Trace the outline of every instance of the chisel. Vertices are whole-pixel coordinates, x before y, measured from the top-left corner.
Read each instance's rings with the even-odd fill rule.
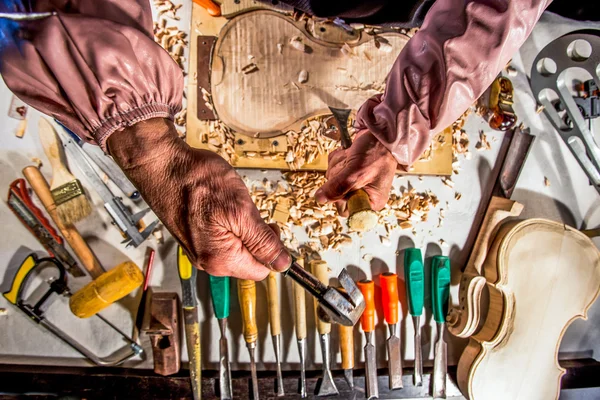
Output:
[[[201,400],[201,360],[200,337],[200,329],[198,317],[198,305],[196,297],[196,280],[197,272],[180,246],[178,249],[178,270],[182,288],[182,299],[181,303],[183,308],[185,333],[189,362],[190,375],[192,386],[192,391],[194,400]]]
[[[338,391],[333,380],[330,368],[330,340],[331,324],[325,322],[319,317],[318,306],[317,302],[315,302],[316,319],[317,329],[320,337],[320,341],[323,361],[323,377],[317,395],[321,396],[338,395]],[[328,284],[328,267],[326,262],[321,260],[315,260],[310,262],[312,273],[319,281],[326,285]]]
[[[209,275],[210,289],[214,313],[218,320],[221,336],[219,343],[219,350],[220,354],[219,363],[219,379],[220,399],[224,400],[228,400],[232,399],[232,384],[228,350],[227,329],[227,319],[229,315],[230,285],[230,281],[229,277],[217,277]]]
[[[385,319],[388,325],[390,334],[386,342],[388,355],[389,389],[392,390],[403,388],[402,377],[401,342],[398,326],[398,306],[399,304],[397,283],[399,278],[396,274],[387,272],[380,275],[380,280],[382,295],[382,302]]]
[[[243,328],[243,333],[249,353],[251,365],[251,374],[253,397],[254,400],[258,400],[259,396],[257,374],[256,368],[255,353],[256,344],[258,337],[258,332],[256,320],[256,286],[254,281],[250,280],[237,280],[238,292],[238,297],[240,302],[240,306],[242,314]]]
[[[412,317],[414,329],[414,345],[415,355],[414,374],[413,381],[415,386],[422,386],[422,359],[420,318],[423,310],[424,296],[424,268],[420,249],[414,248],[409,248],[405,250],[404,265],[404,270],[409,312]]]
[[[374,282],[370,280],[361,280],[358,285],[365,299],[366,306],[361,318],[361,326],[365,334],[366,344],[364,348],[365,364],[365,369],[366,395],[367,399],[375,399],[379,397],[378,388],[376,357],[376,350],[373,342],[373,338],[375,327],[375,315],[374,292]]]
[[[285,396],[281,368],[281,324],[278,289],[277,278],[278,273],[270,272],[267,278],[268,310],[269,313],[270,327],[276,361],[277,375],[277,396]]]
[[[342,368],[344,372],[344,377],[349,386],[351,390],[354,390],[353,374],[354,362],[354,343],[353,336],[354,326],[350,327],[341,325],[337,325],[339,326],[339,337],[341,352],[342,364]]]
[[[447,344],[444,339],[445,329],[445,321],[448,305],[450,282],[450,261],[448,257],[442,256],[434,256],[432,260],[431,273],[432,284],[431,289],[433,316],[437,326],[437,340],[435,346],[434,368],[433,379],[433,395],[434,399],[446,399],[446,393],[447,355]]]
[[[298,347],[301,371],[300,392],[302,398],[307,398],[306,381],[305,361],[306,349],[306,339],[307,335],[306,322],[305,291],[298,283],[293,283],[294,302],[295,310],[295,329]],[[304,259],[297,259],[296,261],[300,267],[304,267]]]

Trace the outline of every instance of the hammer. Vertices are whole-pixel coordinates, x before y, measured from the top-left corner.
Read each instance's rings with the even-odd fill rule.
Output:
[[[328,323],[334,322],[346,326],[354,326],[362,314],[365,308],[365,301],[361,292],[354,281],[345,269],[342,269],[338,277],[339,284],[345,289],[345,293],[331,286],[327,286],[306,270],[298,265],[294,258],[290,268],[282,273],[285,276],[289,277],[295,281],[317,299],[319,304],[317,312],[319,318]]]
[[[348,195],[347,205],[349,214],[348,221],[348,227],[358,232],[368,231],[374,228],[378,220],[378,216],[371,208],[368,195],[362,188]],[[330,107],[329,108],[333,115],[332,127],[331,131],[336,130],[339,132],[339,138],[342,148],[346,149],[350,147],[352,143],[347,126],[348,120],[350,113],[350,109],[341,109]],[[326,136],[332,137],[331,133]]]

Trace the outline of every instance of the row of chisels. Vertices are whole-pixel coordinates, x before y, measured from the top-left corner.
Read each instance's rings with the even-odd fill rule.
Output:
[[[365,395],[367,399],[379,398],[376,360],[388,356],[389,390],[403,389],[401,343],[399,322],[400,306],[398,284],[403,281],[395,274],[386,272],[371,280],[363,280],[355,282],[365,299],[366,307],[360,319],[360,326],[365,335],[366,343],[364,348],[365,368]],[[444,323],[447,306],[450,278],[450,263],[446,256],[434,256],[431,263],[431,303],[434,319],[437,324],[433,381],[434,398],[445,398],[446,370],[446,345],[444,339]],[[404,260],[404,279],[408,309],[413,319],[415,335],[415,355],[414,386],[422,386],[422,364],[420,330],[420,322],[424,307],[424,295],[426,286],[424,266],[420,249],[406,249]],[[229,316],[230,278],[209,276],[210,290],[214,313],[218,321],[221,335],[219,342],[219,395],[221,399],[232,399],[233,395],[227,336],[227,320]],[[250,358],[252,399],[260,399],[256,363],[256,352],[259,336],[257,318],[257,295],[256,282],[249,280],[237,280],[237,289],[243,327],[243,336]],[[281,314],[277,273],[271,273],[266,279],[266,287],[269,323],[276,364],[276,380],[275,391],[277,396],[285,396],[281,366],[282,362],[281,345]],[[331,343],[332,325],[327,320],[325,313],[315,302],[315,322],[322,359],[322,376],[314,394],[318,396],[333,396],[339,393],[331,373]],[[306,292],[295,282],[293,287],[295,331],[300,362],[300,383],[298,391],[302,398],[308,397],[305,368],[307,348]],[[354,348],[354,326],[337,325],[344,377],[350,389],[355,391],[353,373],[355,363]],[[376,311],[375,306],[375,283],[378,279],[381,289],[381,303],[389,334],[386,342],[387,354],[377,354],[374,343]],[[329,281],[329,268],[324,260],[312,260],[308,268],[315,278],[327,285]],[[191,330],[194,340],[188,340],[188,345],[199,340],[199,334]],[[199,369],[193,378],[194,386],[199,385]],[[198,366],[199,348],[197,354],[189,356]],[[297,259],[299,266],[304,267],[303,259]],[[199,386],[195,387],[196,393],[200,393]]]

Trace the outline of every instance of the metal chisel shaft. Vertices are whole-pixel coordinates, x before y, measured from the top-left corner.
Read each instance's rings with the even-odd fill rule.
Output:
[[[259,400],[258,382],[256,370],[255,352],[256,344],[258,337],[258,331],[256,321],[256,289],[255,282],[251,280],[237,280],[238,290],[238,296],[242,313],[243,329],[243,333],[249,353],[251,365],[251,373],[253,396],[254,400]]]
[[[378,388],[376,360],[376,351],[372,339],[375,328],[375,315],[374,292],[374,282],[370,280],[361,280],[358,285],[365,299],[366,305],[365,309],[361,318],[361,326],[365,334],[366,344],[364,348],[366,383],[366,395],[367,399],[375,399],[379,397]]]
[[[219,366],[219,378],[220,400],[226,400],[232,399],[232,387],[231,374],[229,360],[227,334],[227,319],[229,315],[230,285],[229,277],[219,277],[209,276],[210,288],[212,302],[214,312],[219,324],[221,335],[219,342],[219,351],[220,355]]]
[[[270,327],[276,361],[277,375],[277,396],[285,396],[281,367],[281,326],[278,289],[277,280],[277,273],[271,272],[267,278],[268,307],[269,313]]]
[[[382,292],[382,303],[384,311],[384,316],[389,328],[390,334],[386,342],[388,355],[389,387],[390,390],[399,389],[403,388],[402,377],[401,342],[398,329],[398,307],[399,303],[397,283],[398,279],[397,275],[393,273],[385,273],[380,276],[380,280]]]
[[[295,329],[298,347],[301,371],[300,386],[300,394],[303,399],[307,397],[305,364],[306,344],[307,329],[306,328],[306,316],[305,293],[304,289],[298,283],[293,283],[294,302],[295,312]],[[304,259],[298,259],[297,263],[300,267],[304,266]]]
[[[433,381],[433,397],[436,399],[442,399],[446,398],[447,351],[447,345],[444,339],[445,329],[445,320],[447,312],[451,274],[450,261],[448,257],[442,256],[435,256],[432,260],[431,269],[432,288],[431,291],[433,316],[437,326],[437,340],[435,346],[435,351]]]

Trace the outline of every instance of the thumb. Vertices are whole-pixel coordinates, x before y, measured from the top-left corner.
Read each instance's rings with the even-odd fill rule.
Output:
[[[266,224],[258,214],[258,220],[255,216],[249,220],[247,228],[243,230],[241,240],[244,245],[257,261],[263,264],[268,268],[275,271],[280,272],[287,270],[291,265],[292,259],[289,253],[279,238],[279,234],[275,232],[273,228]]]

